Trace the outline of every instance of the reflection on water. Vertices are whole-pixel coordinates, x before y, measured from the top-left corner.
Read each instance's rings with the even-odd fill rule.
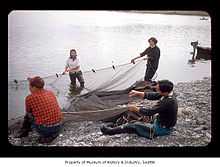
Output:
[[[67,103],[65,97],[70,97],[78,92],[71,92],[69,85],[70,83],[68,76],[63,76],[56,79],[55,74],[63,72],[70,48],[76,48],[80,61],[82,72],[91,71],[93,68],[97,73],[92,72],[84,74],[87,79],[87,87],[98,85],[102,82],[107,81],[113,77],[114,72],[103,71],[102,76],[97,70],[108,66],[112,66],[112,62],[116,65],[130,62],[131,59],[139,55],[148,45],[147,39],[154,35],[158,40],[158,45],[161,51],[161,56],[157,73],[157,79],[169,79],[176,83],[180,81],[190,81],[200,79],[204,77],[211,76],[211,61],[199,61],[194,64],[188,64],[188,60],[193,56],[190,53],[193,49],[190,43],[198,40],[200,45],[206,47],[211,47],[211,23],[210,19],[201,21],[199,16],[158,15],[146,14],[133,14],[122,12],[105,12],[107,11],[95,12],[90,11],[58,12],[51,13],[45,12],[18,12],[13,12],[9,15],[8,28],[8,78],[10,82],[15,79],[19,81],[31,76],[38,75],[43,76],[54,75],[54,78],[47,78],[47,83],[46,87],[51,90],[57,95],[60,105],[63,106]],[[24,113],[24,98],[29,94],[28,85],[24,85],[24,89],[16,89],[9,87],[8,102],[9,118]],[[145,63],[142,63],[133,73],[124,80],[119,81],[120,85],[109,85],[109,87],[119,86],[125,83],[132,83],[143,76],[145,71]],[[86,92],[90,90],[82,90]]]

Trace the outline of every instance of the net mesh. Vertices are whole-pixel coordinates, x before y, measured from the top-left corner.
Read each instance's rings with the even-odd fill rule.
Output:
[[[116,116],[121,114],[127,111],[127,104],[134,99],[128,98],[128,94],[130,90],[142,84],[141,81],[144,75],[146,66],[145,67],[146,61],[140,60],[133,64],[129,63],[106,68],[95,70],[87,71],[83,72],[83,76],[85,81],[85,89],[77,91],[72,89],[70,85],[70,80],[68,75],[55,74],[52,76],[44,77],[45,85],[46,89],[52,90],[57,97],[60,105],[64,113],[65,120],[72,120],[76,121],[87,120],[101,120]],[[9,82],[9,89],[12,94],[16,95],[9,98],[18,98],[16,92],[22,91],[28,93],[28,84],[27,80],[19,81],[15,80]],[[12,99],[8,100],[12,102]],[[78,86],[80,84],[77,82]]]

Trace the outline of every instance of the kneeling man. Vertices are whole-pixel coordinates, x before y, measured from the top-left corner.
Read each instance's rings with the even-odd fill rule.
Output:
[[[33,78],[28,78],[29,82],[29,89],[31,93],[31,94],[26,97],[25,102],[26,112],[24,117],[24,121],[18,137],[26,137],[32,129],[33,128],[35,128],[40,135],[39,142],[42,143],[48,143],[50,142],[57,137],[60,131],[62,124],[62,117],[63,119],[62,113],[54,93],[48,90],[44,89],[44,81],[41,77],[37,76]]]

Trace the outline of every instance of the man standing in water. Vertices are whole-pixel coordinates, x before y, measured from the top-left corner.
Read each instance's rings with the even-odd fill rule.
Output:
[[[151,80],[156,72],[158,67],[160,55],[160,49],[156,46],[157,42],[157,39],[153,37],[151,37],[148,41],[150,46],[146,49],[145,50],[144,52],[140,53],[140,56],[138,56],[131,60],[131,64],[132,63],[134,64],[136,59],[140,58],[146,55],[147,55],[147,64],[144,80],[145,80],[147,84],[151,82]]]
[[[84,79],[82,73],[82,71],[80,69],[79,59],[77,58],[77,54],[75,49],[71,49],[70,52],[70,56],[67,61],[66,64],[65,70],[64,70],[63,74],[66,74],[64,73],[69,72],[70,80],[71,80],[71,84],[73,88],[76,88],[76,77],[80,83],[80,88],[84,89]]]

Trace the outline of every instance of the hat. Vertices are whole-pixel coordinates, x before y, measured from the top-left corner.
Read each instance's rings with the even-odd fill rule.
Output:
[[[44,81],[41,77],[37,76],[36,77],[30,78],[28,78],[28,80],[31,86],[34,87],[39,88],[43,88],[44,86]]]

